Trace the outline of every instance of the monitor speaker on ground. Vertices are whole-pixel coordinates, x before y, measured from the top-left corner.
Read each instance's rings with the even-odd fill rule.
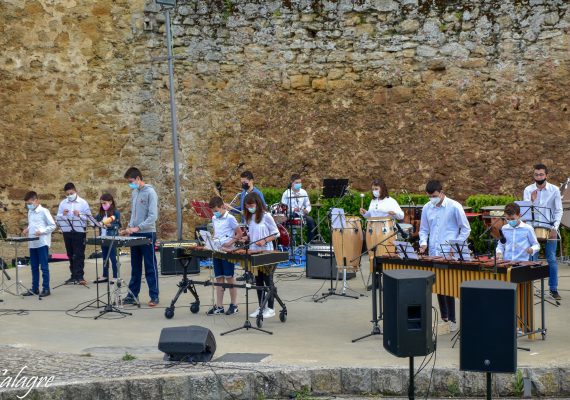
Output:
[[[200,274],[200,258],[196,257],[189,258],[184,252],[184,248],[189,246],[192,241],[173,241],[171,242],[163,242],[160,246],[160,259],[161,275],[179,275],[183,273],[183,267],[184,263],[188,263],[188,274]]]
[[[432,286],[435,281],[435,275],[431,272],[415,270],[394,270],[384,272],[383,287],[384,312],[383,317],[383,345],[386,350],[397,357],[405,357],[424,356],[434,351],[434,343],[432,321]]]
[[[330,248],[329,244],[323,243],[313,243],[308,245],[306,255],[306,278],[325,279],[330,279],[331,275],[331,263],[330,259],[332,255],[332,278],[336,280],[336,275],[337,269],[334,254],[330,252]],[[356,276],[356,272],[347,272],[347,279],[351,279]]]
[[[490,280],[476,280],[462,283],[460,290],[461,300],[460,305],[461,327],[460,350],[460,370],[471,371],[499,373],[515,373],[517,364],[516,326],[516,285],[512,283]]]
[[[160,335],[158,347],[160,351],[164,352],[167,359],[172,361],[206,362],[211,360],[216,350],[216,342],[213,334],[209,329],[199,326],[187,326],[183,327],[177,327],[163,328]]]

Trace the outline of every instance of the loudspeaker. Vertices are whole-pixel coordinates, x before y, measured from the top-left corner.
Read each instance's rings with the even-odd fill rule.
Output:
[[[461,300],[460,305],[461,324],[460,353],[460,369],[467,371],[506,373],[515,373],[517,364],[516,332],[516,285],[512,283],[490,280],[476,280],[462,283],[460,289]]]
[[[384,310],[383,319],[383,345],[386,350],[397,357],[405,357],[424,356],[434,351],[434,343],[432,321],[432,286],[435,281],[435,275],[431,272],[416,270],[395,270],[383,272],[383,289]]]
[[[184,247],[188,247],[188,245],[192,241],[174,241],[170,242],[162,242],[160,246],[160,259],[161,275],[177,275],[183,273],[183,263],[189,263],[188,268],[188,274],[200,274],[200,258],[196,257],[189,258],[184,252]]]
[[[307,246],[306,259],[306,278],[326,279],[330,279],[331,275],[331,268],[330,259],[332,255],[332,278],[336,279],[337,268],[334,253],[331,253],[329,245],[324,243],[314,243]],[[356,272],[347,272],[346,276],[347,280],[356,277]]]
[[[176,361],[190,361],[203,362],[211,360],[216,350],[216,342],[213,334],[209,329],[199,326],[187,326],[183,327],[177,327],[163,328],[160,335],[158,349],[166,354],[167,360]]]

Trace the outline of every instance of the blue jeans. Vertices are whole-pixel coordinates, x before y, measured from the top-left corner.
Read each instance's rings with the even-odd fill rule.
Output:
[[[107,246],[102,246],[101,249],[102,249],[103,263],[104,263],[103,268],[103,277],[108,278],[109,274],[109,261],[111,262],[113,273],[113,278],[117,278],[117,268],[116,249],[114,246],[111,248]],[[109,260],[105,263],[108,256]]]
[[[130,290],[137,298],[139,294],[141,287],[142,272],[143,260],[144,260],[145,279],[149,288],[149,295],[151,299],[156,299],[159,297],[158,278],[158,272],[156,255],[154,250],[156,239],[156,232],[150,232],[148,233],[137,233],[130,236],[135,237],[146,237],[151,239],[152,244],[141,246],[135,246],[131,247],[131,268],[132,266],[131,279],[129,285]]]
[[[545,247],[545,254],[549,267],[549,278],[548,283],[551,291],[557,291],[558,283],[558,268],[556,258],[557,244],[557,240],[547,240]],[[530,258],[535,261],[538,260],[538,251]]]
[[[48,291],[50,290],[49,279],[49,267],[48,263],[49,247],[47,246],[43,246],[38,248],[30,248],[30,261],[32,276],[32,291],[37,292],[39,289],[39,269],[41,265],[42,277],[42,289]]]

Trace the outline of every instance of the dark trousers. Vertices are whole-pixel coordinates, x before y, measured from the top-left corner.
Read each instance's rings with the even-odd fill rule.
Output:
[[[86,245],[86,233],[82,232],[65,232],[63,233],[66,252],[69,259],[71,278],[77,280],[84,280],[84,274],[85,249]]]
[[[103,277],[108,278],[109,276],[109,260],[112,267],[113,278],[117,278],[117,267],[116,250],[115,246],[110,247],[106,246],[101,247],[102,251],[103,263],[104,263],[103,268]]]
[[[40,273],[39,271],[41,265],[42,277],[42,289],[46,291],[50,291],[49,279],[50,281],[48,259],[49,249],[48,245],[37,248],[29,248],[30,256],[30,261],[32,276],[32,291],[37,292],[39,289],[39,277]]]
[[[440,310],[441,318],[444,320],[448,320],[456,323],[455,308],[455,298],[451,296],[439,295],[437,295]]]
[[[135,237],[146,237],[151,239],[152,244],[141,246],[135,246],[131,247],[131,264],[132,270],[131,275],[131,279],[129,284],[129,288],[134,295],[138,297],[141,287],[143,260],[144,264],[145,277],[149,290],[149,295],[151,299],[158,299],[159,295],[158,280],[158,274],[157,261],[155,252],[156,232],[149,232],[147,233],[137,233],[130,236]]]
[[[260,286],[273,287],[273,273],[267,274],[263,272],[259,271],[258,275],[256,277],[256,286]],[[274,307],[274,297],[272,291],[268,292],[261,290],[257,290],[257,294],[259,305],[261,306],[263,298],[263,294],[267,292],[268,298],[267,307],[273,309]]]
[[[311,242],[315,234],[314,230],[316,226],[315,222],[313,218],[307,215],[305,218],[305,222],[307,227],[307,233],[308,231],[307,238],[307,242]]]

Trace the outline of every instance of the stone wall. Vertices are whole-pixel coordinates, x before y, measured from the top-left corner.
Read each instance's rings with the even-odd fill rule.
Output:
[[[239,172],[251,168],[261,186],[284,186],[291,172],[302,172],[308,187],[317,188],[324,177],[349,177],[356,188],[367,188],[372,177],[383,176],[392,190],[422,191],[425,181],[433,177],[442,179],[453,196],[461,199],[475,193],[520,193],[529,180],[533,162],[543,161],[552,167],[552,183],[557,183],[570,175],[568,162],[570,63],[570,9],[564,0],[455,1],[425,0],[292,0],[276,1],[234,0],[180,0],[172,18],[185,226],[196,223],[187,206],[191,199],[211,197],[215,181],[227,186],[227,198],[236,193]],[[5,110],[0,117],[0,152],[5,163],[0,200],[10,210],[5,218],[14,223],[25,214],[13,210],[28,187],[36,187],[53,206],[65,181],[74,180],[91,202],[105,188],[114,188],[124,209],[129,191],[120,177],[129,165],[139,165],[161,195],[161,236],[172,236],[175,226],[166,62],[156,59],[165,55],[164,14],[152,1],[4,1],[0,2],[0,45],[0,99]]]

